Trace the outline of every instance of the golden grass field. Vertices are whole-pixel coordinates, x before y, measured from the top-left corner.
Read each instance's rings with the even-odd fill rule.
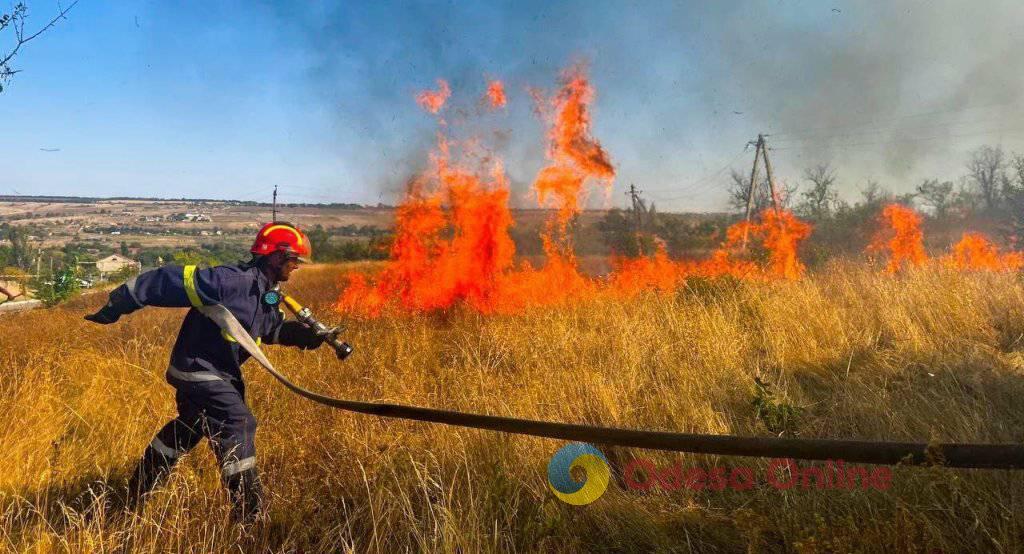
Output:
[[[118,488],[156,429],[174,414],[173,393],[162,376],[183,311],[149,308],[106,328],[81,320],[106,299],[103,294],[81,297],[61,308],[2,316],[0,339],[0,546],[14,552],[481,552],[698,551],[1014,552],[1024,550],[1024,473],[899,467],[889,491],[775,490],[638,493],[613,484],[598,501],[583,508],[562,503],[548,489],[545,468],[559,441],[376,418],[326,409],[290,394],[252,361],[248,367],[248,399],[261,424],[256,445],[271,509],[264,520],[247,529],[231,525],[215,462],[204,442],[182,461],[171,480],[138,514],[105,509],[106,486]],[[751,405],[754,376],[774,383],[781,401],[803,408],[795,431],[801,437],[1024,443],[1024,283],[1017,274],[959,274],[935,267],[893,277],[852,265],[834,265],[799,282],[695,282],[671,295],[652,294],[630,301],[604,299],[516,316],[484,317],[471,312],[351,322],[348,338],[357,352],[342,364],[327,347],[313,353],[268,346],[275,365],[300,383],[331,395],[540,419],[686,432],[770,435]],[[320,266],[302,270],[287,288],[328,320],[341,267]],[[610,459],[637,457],[702,466],[768,465],[764,460],[682,455],[604,448]]]

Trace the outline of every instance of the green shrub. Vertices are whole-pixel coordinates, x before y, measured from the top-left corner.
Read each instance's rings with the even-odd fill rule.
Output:
[[[48,306],[53,306],[65,301],[75,295],[80,290],[77,271],[73,265],[51,275],[37,277],[32,284],[35,291],[34,296]]]
[[[796,430],[797,424],[802,410],[798,407],[776,400],[771,389],[771,384],[763,381],[755,377],[755,388],[752,403],[757,419],[761,421],[768,431],[780,435],[792,435]]]

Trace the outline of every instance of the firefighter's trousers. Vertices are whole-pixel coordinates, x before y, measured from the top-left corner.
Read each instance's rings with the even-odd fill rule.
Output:
[[[257,423],[244,398],[244,385],[239,381],[217,379],[178,385],[176,395],[178,416],[163,426],[146,449],[129,484],[129,494],[137,500],[150,491],[173,467],[179,459],[197,445],[202,438],[207,437],[220,465],[223,481],[229,492],[234,508],[233,514],[238,518],[249,519],[255,516],[260,508],[262,493],[256,469],[255,448],[254,441]]]

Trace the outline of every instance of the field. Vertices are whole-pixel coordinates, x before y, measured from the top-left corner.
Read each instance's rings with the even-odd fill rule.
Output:
[[[0,221],[19,226],[30,226],[34,245],[45,248],[59,246],[75,241],[88,242],[100,248],[115,248],[122,242],[137,243],[143,247],[178,247],[195,246],[217,240],[242,243],[251,240],[251,235],[263,224],[271,219],[271,206],[264,204],[212,201],[90,199],[77,201],[46,201],[36,198],[3,197],[0,201]],[[319,223],[326,228],[345,225],[388,227],[393,221],[393,209],[306,205],[281,207],[281,217],[311,228]],[[203,217],[195,221],[176,220],[173,214],[191,214]]]
[[[911,552],[1024,550],[1024,483],[1016,472],[896,467],[890,490],[781,490],[760,484],[752,490],[639,492],[615,483],[595,503],[580,507],[562,503],[547,489],[546,464],[562,442],[355,415],[313,405],[289,393],[250,361],[247,397],[259,420],[258,456],[271,507],[265,519],[249,529],[231,525],[215,462],[204,444],[184,459],[169,483],[138,514],[109,508],[109,488],[123,487],[129,469],[156,429],[174,414],[172,390],[162,376],[182,311],[150,308],[105,328],[80,319],[103,301],[97,294],[54,309],[2,316],[0,360],[5,373],[0,390],[0,541],[11,552],[179,552],[274,551],[296,552],[685,551]],[[690,280],[672,293],[646,293],[632,300],[598,299],[507,316],[485,316],[457,309],[443,316],[398,316],[348,323],[356,354],[342,364],[326,348],[311,354],[268,346],[271,360],[298,382],[331,395],[521,417],[649,429],[770,436],[752,404],[755,376],[774,385],[775,402],[800,408],[788,431],[796,436],[920,441],[1021,442],[1024,438],[1024,284],[1015,274],[954,272],[934,265],[892,276],[858,266],[832,265],[799,281]],[[618,469],[637,456],[665,465],[751,467],[763,475],[768,460],[668,454],[599,446]],[[304,268],[289,289],[328,319],[338,291],[337,265]]]
[[[133,245],[132,249],[170,247],[186,248],[212,243],[247,245],[258,228],[271,219],[271,206],[267,204],[243,203],[232,201],[133,200],[102,199],[47,201],[31,197],[0,196],[0,222],[27,227],[33,248],[55,248],[74,242],[86,243],[100,252],[115,251],[122,242]],[[309,230],[319,224],[328,230],[348,226],[368,226],[386,230],[394,226],[395,208],[388,206],[370,207],[307,204],[280,206],[279,218]],[[522,252],[540,253],[539,231],[550,214],[550,210],[532,209],[513,209],[516,225],[513,232]],[[606,254],[606,249],[593,227],[607,210],[584,210],[579,214],[579,227],[585,231],[577,239],[584,252]],[[205,216],[197,221],[174,220],[174,214],[189,214]],[[699,221],[710,216],[687,214],[688,220]]]

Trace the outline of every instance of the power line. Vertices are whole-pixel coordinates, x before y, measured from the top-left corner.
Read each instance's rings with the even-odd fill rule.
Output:
[[[290,189],[296,189],[317,192],[326,192],[325,187],[319,186],[305,185],[289,184],[281,185],[285,188]]]
[[[282,202],[287,203],[295,203],[288,200],[292,198],[324,200],[333,203],[346,203],[334,196],[331,191],[318,188],[293,185],[282,185],[281,190]],[[292,189],[298,189],[298,193],[292,192]]]
[[[272,188],[266,188],[253,192],[248,193],[250,194],[239,196],[234,198],[235,201],[256,201],[255,199],[262,196],[266,196],[271,194],[273,190]]]
[[[681,192],[693,191],[697,187],[711,180],[720,176],[724,171],[728,169],[741,157],[747,152],[748,148],[745,146],[740,152],[719,169],[712,173],[706,175],[687,185],[681,187],[669,189],[652,189],[655,191],[660,191],[671,190]],[[695,193],[685,195],[664,197],[651,194],[651,196],[664,201],[671,201],[684,198],[693,197]],[[649,195],[651,191],[646,191]]]
[[[291,199],[313,199],[326,201],[329,203],[345,203],[335,197],[326,195],[298,194],[288,194],[286,199],[282,201],[285,204],[292,204],[297,203],[290,200]],[[349,203],[355,203],[354,201]]]

